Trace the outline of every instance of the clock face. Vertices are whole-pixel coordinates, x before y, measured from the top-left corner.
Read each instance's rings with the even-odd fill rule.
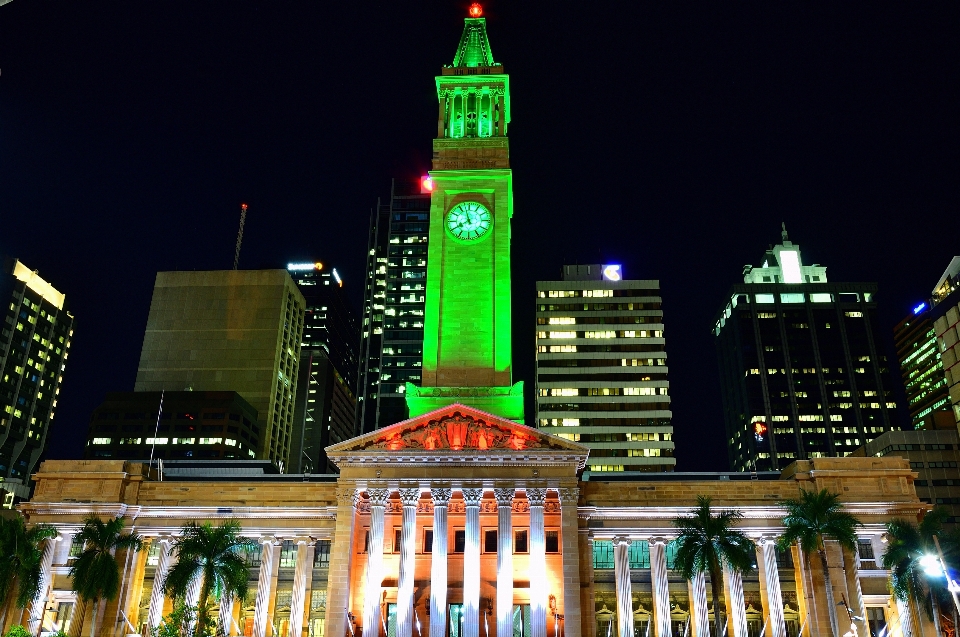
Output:
[[[447,229],[458,239],[469,241],[479,239],[488,232],[493,223],[492,216],[489,210],[481,204],[476,202],[463,202],[452,208],[447,214],[445,221]]]

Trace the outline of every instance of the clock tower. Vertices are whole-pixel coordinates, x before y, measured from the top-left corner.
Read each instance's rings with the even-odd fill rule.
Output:
[[[509,79],[501,65],[493,60],[480,4],[473,4],[470,9],[452,65],[445,66],[435,80],[439,102],[437,136],[433,143],[433,165],[428,182],[432,188],[421,388],[407,383],[406,394],[411,418],[457,401],[517,422],[523,422],[523,384],[512,382],[510,243],[513,203],[507,132],[510,116]]]

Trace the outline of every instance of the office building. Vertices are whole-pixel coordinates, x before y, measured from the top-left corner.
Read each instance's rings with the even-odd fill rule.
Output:
[[[950,513],[948,524],[955,525],[960,523],[960,464],[960,434],[951,421],[947,428],[886,432],[850,454],[856,457],[875,457],[898,456],[908,461],[911,469],[917,473],[914,483],[918,499],[932,505],[946,508]]]
[[[910,313],[894,329],[894,336],[912,429],[940,429],[948,424],[956,428],[960,420],[952,407],[947,371],[943,360],[956,361],[956,355],[944,340],[950,338],[949,329],[957,320],[950,322],[950,310],[960,303],[960,294],[955,294],[957,277],[960,272],[960,257],[954,257],[935,287],[930,298],[915,305]],[[954,371],[949,374],[952,381]]]
[[[291,472],[326,472],[336,470],[327,461],[324,448],[355,436],[356,408],[357,352],[359,337],[356,318],[347,301],[342,279],[335,268],[326,268],[319,262],[288,264],[287,268],[304,296],[306,304],[304,333],[300,356],[299,374],[294,414],[294,451],[291,455]]]
[[[590,447],[587,469],[592,472],[623,471],[673,471],[675,463],[663,321],[659,283],[655,280],[625,280],[620,265],[565,265],[561,281],[537,281],[537,363],[536,378],[537,424],[540,429]]]
[[[369,432],[407,417],[405,394],[407,381],[417,386],[421,383],[431,193],[422,186],[420,180],[403,180],[393,179],[389,203],[379,203],[371,215],[366,272],[364,306],[361,333],[358,409],[358,432]]]
[[[960,256],[956,256],[951,262],[934,289],[932,301],[935,305],[931,314],[941,355],[950,404],[956,425],[960,428],[960,364],[960,343],[958,337],[960,330]]]
[[[261,443],[263,458],[275,461],[283,471],[290,467],[290,453],[293,446],[293,419],[301,343],[303,338],[305,299],[286,270],[230,270],[222,271],[161,272],[157,274],[134,391],[142,392],[177,391],[236,391],[256,410],[264,426]]]
[[[876,283],[828,283],[825,266],[803,264],[800,247],[790,241],[784,228],[781,243],[766,251],[760,266],[744,266],[743,283],[733,287],[717,317],[714,330],[720,370],[723,409],[730,461],[734,470],[779,470],[797,459],[842,456],[895,427],[895,403],[891,394],[889,366],[880,346],[882,342],[877,328]]]
[[[54,416],[72,337],[74,317],[65,308],[65,295],[17,259],[10,259],[0,274],[0,301],[3,305],[4,320],[0,327],[0,480],[6,493],[0,505],[10,508],[16,500],[28,497],[30,491],[29,480],[45,447],[49,429]]]
[[[189,459],[200,460],[249,459],[262,457],[264,426],[254,408],[236,391],[150,391],[146,392],[110,392],[91,415],[84,455],[87,459],[156,460],[172,460]]]

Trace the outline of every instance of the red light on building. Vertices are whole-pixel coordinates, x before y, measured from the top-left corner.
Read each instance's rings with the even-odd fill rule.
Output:
[[[434,189],[434,184],[432,178],[429,176],[425,176],[421,178],[421,194],[431,193]]]
[[[469,8],[469,16],[472,18],[477,18],[481,17],[483,12],[482,7],[479,3],[473,3]]]
[[[753,423],[754,434],[759,438],[762,438],[767,431],[767,427],[762,421],[757,421]]]
[[[242,210],[246,211],[248,209],[248,205],[246,203],[242,203],[241,206]]]

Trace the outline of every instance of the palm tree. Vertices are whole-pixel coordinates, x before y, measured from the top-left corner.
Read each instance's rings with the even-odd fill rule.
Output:
[[[926,513],[918,525],[898,518],[887,523],[887,547],[882,559],[883,567],[891,571],[891,582],[894,594],[900,600],[907,603],[914,602],[917,608],[925,608],[928,616],[939,626],[939,611],[937,607],[942,598],[950,599],[945,587],[946,581],[939,578],[932,580],[925,574],[921,560],[924,556],[937,554],[932,538],[942,532],[944,522],[950,515],[948,510],[938,507]]]
[[[53,527],[46,525],[37,525],[27,529],[24,517],[18,516],[11,518],[0,518],[0,628],[3,624],[11,597],[16,589],[15,602],[18,608],[23,609],[40,594],[41,576],[41,564],[43,553],[41,546],[43,541],[54,537],[58,534]]]
[[[673,525],[680,530],[675,545],[674,567],[686,579],[691,579],[701,573],[709,573],[713,598],[716,634],[721,636],[723,627],[720,615],[720,602],[722,590],[722,568],[725,563],[731,570],[742,574],[752,569],[755,558],[755,544],[741,532],[733,528],[733,524],[743,516],[739,510],[721,511],[715,514],[711,505],[713,499],[698,494],[696,508],[691,517],[683,516],[673,519]]]
[[[200,578],[196,635],[203,635],[209,620],[210,596],[219,599],[225,595],[242,599],[246,598],[249,569],[242,552],[256,549],[256,543],[240,536],[241,526],[237,520],[230,520],[216,527],[207,522],[202,524],[190,523],[184,526],[173,547],[178,556],[178,563],[171,568],[163,584],[165,592],[175,598],[184,598],[193,580]]]
[[[122,517],[116,517],[105,522],[95,515],[84,519],[84,525],[78,534],[74,537],[74,541],[81,543],[84,549],[72,566],[69,573],[73,583],[73,588],[82,604],[93,601],[93,612],[91,622],[91,635],[96,636],[96,623],[100,600],[114,600],[118,593],[121,581],[120,568],[115,557],[116,550],[126,549],[139,552],[143,545],[141,535],[122,532],[125,525]]]
[[[856,517],[843,511],[838,494],[823,489],[819,491],[806,491],[801,488],[799,499],[788,499],[777,503],[787,509],[787,514],[784,519],[785,531],[779,540],[780,550],[788,550],[792,544],[799,541],[800,549],[806,557],[815,550],[820,557],[824,578],[824,585],[832,633],[834,637],[839,636],[836,608],[824,542],[827,539],[835,540],[841,547],[855,551],[857,542],[856,529],[862,524]]]

